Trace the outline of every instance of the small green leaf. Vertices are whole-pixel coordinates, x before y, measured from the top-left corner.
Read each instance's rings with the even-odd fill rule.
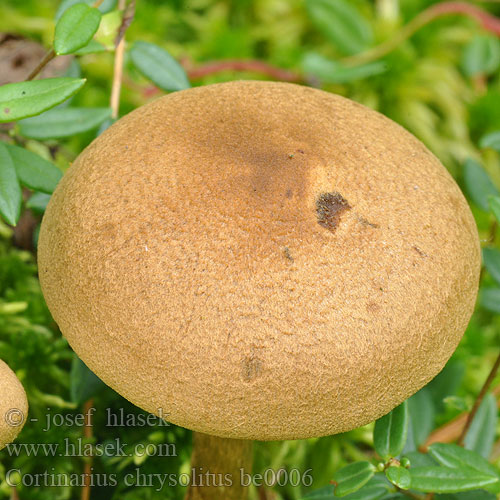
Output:
[[[480,291],[480,305],[486,309],[494,313],[500,314],[500,288],[482,288]]]
[[[495,397],[490,393],[485,396],[474,418],[464,441],[465,448],[474,451],[485,458],[489,458],[494,443],[496,432],[496,427],[498,419],[498,410]]]
[[[167,91],[175,91],[189,88],[190,86],[186,73],[180,64],[164,49],[154,44],[142,41],[136,41],[133,45],[130,51],[130,56],[133,63],[138,70],[145,76],[151,80],[159,87]]]
[[[428,448],[428,453],[442,465],[452,468],[464,468],[468,467],[479,472],[481,475],[490,475],[500,480],[500,472],[484,458],[473,451],[465,449],[462,447],[455,444],[435,443]]]
[[[412,434],[415,446],[417,447],[423,444],[433,429],[434,424],[435,408],[430,391],[426,386],[408,400],[409,424],[412,430]]]
[[[462,60],[462,66],[467,76],[488,75],[492,74],[497,70],[500,65],[500,43],[496,37],[488,35],[477,35],[465,47]]]
[[[319,54],[311,52],[305,55],[302,61],[303,72],[314,76],[325,83],[341,84],[363,79],[369,77],[383,73],[387,71],[387,67],[386,63],[379,61],[352,67],[346,67],[335,61],[330,60]]]
[[[407,400],[385,416],[376,421],[374,431],[374,443],[375,449],[380,456],[385,459],[391,457],[395,457],[401,453],[404,447],[406,441],[408,429],[408,421],[409,417]]]
[[[71,401],[79,405],[80,405],[96,395],[107,386],[95,375],[79,357],[75,353],[72,364],[70,379],[71,386],[70,387]]]
[[[373,476],[375,472],[375,467],[370,463],[366,461],[359,462],[356,462],[342,468],[335,473],[333,479],[336,483],[335,492],[335,497],[342,497],[357,491],[369,481]]]
[[[50,195],[45,193],[35,192],[28,200],[25,206],[34,212],[34,213],[41,214],[45,212],[47,205],[50,199]]]
[[[386,469],[385,473],[388,480],[395,485],[404,490],[409,489],[411,482],[411,476],[409,470],[403,467],[399,467],[391,466]]]
[[[93,39],[88,43],[88,44],[74,52],[74,55],[84,55],[92,53],[96,53],[105,52],[107,49],[100,43]]]
[[[497,131],[490,133],[482,137],[479,143],[480,147],[483,148],[491,148],[499,152],[500,152],[500,131]]]
[[[487,492],[483,490],[470,490],[472,491],[452,494],[439,495],[435,500],[497,500],[497,496]]]
[[[489,210],[488,200],[489,196],[497,196],[500,194],[488,174],[477,161],[469,158],[465,161],[464,168],[464,181],[467,192],[476,205],[485,211]]]
[[[371,28],[368,22],[363,18],[352,4],[345,0],[307,0],[306,3],[307,12],[311,21],[317,29],[339,48],[344,54],[352,54],[357,53],[367,48],[373,42],[373,36]]]
[[[0,213],[8,224],[15,226],[19,220],[22,202],[22,191],[17,176],[14,164],[5,144],[0,141]]]
[[[500,222],[500,197],[494,196],[489,196],[488,199],[489,205],[491,210],[497,221],[498,222]]]
[[[58,8],[55,16],[55,20],[58,21],[65,11],[71,7],[76,4],[81,3],[91,6],[95,3],[95,0],[62,0]],[[117,0],[104,0],[98,8],[103,14],[108,12],[112,10],[116,7]]]
[[[111,112],[110,108],[58,108],[36,117],[25,120],[19,122],[20,133],[25,136],[35,139],[42,140],[65,137],[88,131],[96,128],[111,116]]]
[[[479,474],[475,471],[468,468],[451,468],[439,466],[440,467],[427,467],[413,468],[409,469],[411,477],[411,489],[423,492],[446,493],[452,493],[477,489],[496,483],[498,480],[492,476]]]
[[[41,113],[59,104],[67,99],[77,92],[84,84],[86,80],[76,78],[63,77],[24,82],[7,84],[0,87],[0,122],[6,122],[13,121],[33,116]]]
[[[98,29],[101,18],[101,12],[96,8],[90,7],[82,3],[78,3],[67,9],[56,24],[54,40],[54,51],[59,55],[70,54],[81,48],[86,46],[90,41]]]
[[[493,248],[483,248],[483,261],[486,268],[496,282],[500,284],[500,250]]]
[[[331,500],[334,496],[334,486],[330,485],[330,486],[323,487],[316,490],[312,491],[304,496],[299,500]]]
[[[23,185],[33,190],[41,191],[47,193],[52,193],[57,185],[62,175],[61,170],[52,163],[46,160],[40,156],[32,152],[20,147],[12,145],[5,145],[15,167],[19,181]]]
[[[98,30],[95,36],[95,40],[104,46],[107,50],[113,50],[115,47],[115,41],[123,22],[124,13],[118,9],[114,11],[110,12],[103,16]]]

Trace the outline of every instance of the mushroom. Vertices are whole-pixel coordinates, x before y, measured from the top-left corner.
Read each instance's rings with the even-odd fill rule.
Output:
[[[347,431],[379,418],[421,388],[440,371],[457,346],[472,314],[478,288],[480,251],[477,229],[465,198],[449,173],[419,140],[383,115],[339,96],[299,85],[241,80],[176,92],[139,108],[118,121],[82,152],[63,178],[48,205],[39,238],[39,266],[42,289],[51,312],[73,349],[99,377],[133,403],[152,413],[167,415],[171,422],[194,431],[193,467],[230,473],[251,462],[251,440],[278,440],[317,437]],[[243,499],[245,494],[235,476],[232,488],[191,488],[187,498]]]
[[[24,424],[28,410],[28,404],[26,394],[21,383],[6,363],[0,360],[0,450],[13,441],[20,432]]]

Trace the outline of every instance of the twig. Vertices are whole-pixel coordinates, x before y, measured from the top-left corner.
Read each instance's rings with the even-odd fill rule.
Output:
[[[92,467],[93,457],[89,456],[86,461],[84,467],[84,484],[81,493],[81,500],[90,500]],[[94,404],[93,399],[89,399],[84,405],[84,413],[85,417],[84,430],[84,435],[85,439],[91,439],[93,435],[92,409]]]
[[[472,422],[484,397],[489,389],[492,383],[495,378],[500,367],[500,354],[499,354],[488,376],[486,381],[483,386],[477,398],[476,399],[472,409],[469,414],[461,434],[457,442],[461,446],[463,446],[465,438]]]
[[[421,500],[424,498],[422,497],[417,495],[407,490],[404,490],[399,487],[395,485],[397,491],[402,494],[406,496],[415,500]]]
[[[103,2],[105,0],[96,0],[96,1],[93,5],[94,8],[98,8]]]
[[[19,497],[16,486],[12,486],[11,493],[11,495],[10,500],[19,500]]]
[[[206,63],[195,68],[185,65],[189,78],[194,80],[225,71],[244,71],[260,73],[276,80],[291,82],[298,82],[303,81],[303,76],[294,72],[279,68],[259,60],[224,60]]]
[[[112,119],[117,119],[119,114],[119,105],[123,74],[123,63],[125,47],[125,31],[116,48],[114,62],[114,70],[110,102],[110,106],[112,110]],[[126,0],[119,0],[118,8],[123,11],[126,6]]]
[[[415,17],[403,27],[388,40],[377,46],[362,53],[341,60],[342,63],[351,66],[362,64],[379,59],[396,49],[403,42],[409,38],[417,31],[432,21],[442,16],[456,14],[463,15],[477,19],[481,24],[483,28],[499,36],[500,36],[500,19],[490,14],[484,10],[467,2],[455,1],[448,2],[443,2],[433,5],[422,12]]]
[[[427,439],[426,442],[419,447],[419,452],[425,453],[428,451],[428,447],[434,443],[448,443],[456,441],[459,437],[465,424],[469,414],[468,412],[464,412],[455,418],[434,431]],[[492,394],[497,398],[500,394],[500,384],[492,390]],[[498,404],[500,408],[500,400]]]
[[[30,81],[34,79],[43,69],[56,55],[54,49],[50,49],[45,55],[43,58],[34,70],[30,73],[26,79],[26,81]]]

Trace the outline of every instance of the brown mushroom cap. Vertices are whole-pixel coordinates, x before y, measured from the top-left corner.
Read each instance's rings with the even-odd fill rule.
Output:
[[[461,191],[443,166],[416,138],[382,115],[342,97],[297,85],[249,81],[213,85],[177,92],[142,107],[118,121],[81,154],[59,184],[45,214],[39,240],[39,271],[44,294],[56,321],[76,352],[104,381],[136,405],[189,429],[225,437],[267,440],[311,437],[347,431],[380,417],[422,387],[440,371],[456,347],[472,314],[478,286],[480,251],[476,225]]]
[[[12,370],[0,359],[0,450],[8,444],[12,442],[20,432],[24,424],[28,410],[28,404],[26,394],[22,385]]]

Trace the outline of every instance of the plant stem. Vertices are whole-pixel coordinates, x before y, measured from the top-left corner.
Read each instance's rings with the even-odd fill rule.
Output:
[[[125,34],[124,34],[118,44],[115,51],[113,79],[111,93],[110,104],[112,111],[112,119],[117,120],[119,113],[119,105],[123,74],[123,63],[125,47]],[[126,4],[126,0],[119,0],[118,8],[124,11]]]
[[[84,413],[85,417],[84,428],[84,437],[87,439],[91,439],[93,435],[92,411],[93,405],[93,399],[89,399],[84,405]],[[90,491],[92,464],[92,457],[88,457],[85,463],[84,468],[84,485],[82,489],[81,496],[81,500],[90,500]]]
[[[262,61],[256,60],[225,60],[206,63],[197,67],[190,67],[186,68],[188,75],[190,79],[199,79],[203,77],[225,71],[244,71],[260,73],[277,80],[289,82],[299,82],[303,81],[302,75],[280,68],[271,65]]]
[[[191,482],[184,500],[246,500],[249,489],[242,484],[241,473],[251,474],[253,458],[253,441],[224,438],[193,432],[193,449],[191,463],[191,469],[192,473]]]
[[[43,58],[34,70],[30,73],[26,79],[26,81],[30,81],[34,79],[43,69],[56,55],[54,49],[50,49],[45,55]]]
[[[472,409],[469,414],[461,434],[457,442],[460,446],[464,445],[465,438],[473,420],[478,410],[481,403],[495,378],[500,367],[500,354],[499,354],[488,376],[486,381],[483,386],[477,398],[476,399]]]
[[[415,500],[422,500],[422,497],[414,494],[411,492],[407,490],[404,490],[396,486],[397,491],[406,496]]]
[[[351,66],[362,64],[379,59],[394,50],[417,31],[430,22],[444,15],[457,14],[463,15],[477,19],[481,24],[483,28],[497,35],[500,35],[500,20],[482,9],[466,2],[455,1],[436,3],[419,14],[404,26],[388,40],[377,46],[362,53],[341,60],[342,63]]]

